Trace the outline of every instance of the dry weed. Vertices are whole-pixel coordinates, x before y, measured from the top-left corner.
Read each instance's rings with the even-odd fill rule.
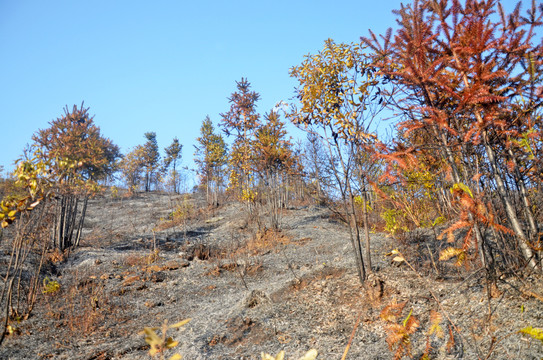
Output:
[[[287,245],[292,242],[292,238],[288,236],[284,233],[279,230],[265,229],[256,233],[252,238],[247,241],[245,245],[237,249],[236,254],[241,256],[246,255],[258,255],[263,253],[267,251],[274,250],[279,251],[279,245]]]

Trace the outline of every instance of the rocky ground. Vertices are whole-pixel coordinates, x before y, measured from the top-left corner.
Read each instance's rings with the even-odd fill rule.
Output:
[[[347,228],[335,219],[326,208],[315,206],[297,206],[283,213],[282,233],[257,232],[240,204],[226,205],[213,212],[205,211],[197,201],[186,197],[151,193],[129,198],[103,198],[90,201],[82,246],[47,269],[48,281],[58,281],[60,289],[49,294],[41,294],[32,316],[16,326],[16,332],[8,337],[0,349],[0,359],[150,359],[142,331],[144,327],[159,326],[166,320],[171,324],[190,317],[190,322],[180,329],[170,329],[167,334],[180,343],[175,349],[186,359],[260,359],[260,352],[275,354],[284,349],[288,358],[296,359],[313,347],[319,351],[318,359],[340,359],[353,335],[346,359],[393,359],[399,344],[410,345],[412,358],[419,359],[427,351],[430,359],[543,359],[543,343],[516,333],[526,326],[543,327],[543,303],[536,298],[543,293],[542,279],[534,277],[523,280],[502,276],[490,294],[486,290],[483,271],[459,269],[449,264],[436,264],[439,244],[421,237],[401,244],[380,234],[371,234],[373,267],[375,271],[365,289],[359,284]],[[405,264],[398,264],[385,255],[395,248],[400,248],[417,272]],[[176,210],[178,215],[189,214],[184,221],[169,222],[170,216]],[[400,341],[389,347],[394,331]]]

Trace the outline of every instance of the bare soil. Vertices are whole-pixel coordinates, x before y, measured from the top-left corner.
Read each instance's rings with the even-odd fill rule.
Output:
[[[8,337],[0,349],[0,359],[150,359],[142,331],[145,326],[161,326],[165,319],[171,324],[187,318],[193,319],[180,330],[171,329],[168,334],[180,343],[175,349],[186,359],[260,359],[260,352],[275,354],[284,349],[288,358],[298,358],[311,348],[319,350],[319,359],[340,359],[354,331],[347,359],[393,359],[397,345],[392,350],[387,341],[387,330],[393,327],[379,316],[388,305],[405,302],[404,311],[392,322],[400,327],[410,312],[421,324],[409,338],[412,358],[418,359],[428,350],[430,359],[543,359],[543,343],[517,333],[524,326],[543,327],[543,303],[536,298],[543,293],[542,279],[534,276],[524,279],[502,276],[493,290],[488,293],[483,270],[457,268],[447,263],[437,264],[437,252],[442,245],[432,236],[419,236],[401,244],[381,234],[371,234],[373,273],[364,289],[358,280],[348,229],[333,218],[327,209],[319,206],[298,206],[283,211],[282,233],[258,232],[241,204],[229,204],[213,211],[204,210],[201,201],[165,194],[147,193],[128,199],[101,198],[90,201],[82,246],[61,261],[47,266],[45,276],[60,284],[60,291],[50,294],[41,294],[32,317],[14,326],[17,331]],[[386,256],[393,248],[400,248],[418,273]],[[192,210],[188,220],[168,223],[169,215],[179,207]],[[430,334],[432,310],[441,313],[440,330]]]

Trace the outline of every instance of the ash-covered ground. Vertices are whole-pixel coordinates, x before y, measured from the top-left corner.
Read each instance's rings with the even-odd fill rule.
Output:
[[[502,277],[491,292],[487,293],[484,270],[460,269],[448,264],[436,263],[440,246],[432,236],[401,244],[380,234],[371,234],[373,272],[365,289],[359,283],[347,226],[335,220],[327,208],[316,206],[298,206],[283,211],[281,233],[258,232],[241,204],[229,204],[213,211],[202,211],[203,203],[182,196],[148,193],[125,199],[100,198],[90,201],[82,245],[63,260],[45,267],[49,281],[59,281],[60,291],[50,294],[41,294],[31,317],[15,326],[17,331],[8,337],[0,348],[0,359],[150,359],[142,330],[150,326],[160,327],[166,319],[170,325],[186,318],[193,319],[180,330],[172,329],[167,334],[180,343],[174,350],[187,359],[260,359],[261,352],[273,354],[285,349],[287,359],[297,359],[312,347],[319,351],[318,359],[340,359],[355,328],[347,359],[393,359],[399,342],[389,347],[391,330],[400,332],[406,318],[412,317],[419,325],[410,327],[409,342],[412,358],[419,359],[426,351],[431,359],[542,359],[543,343],[517,333],[526,326],[543,327],[543,303],[535,297],[543,292],[541,279],[533,276],[524,280]],[[406,265],[393,263],[386,254],[398,247],[417,270],[418,275]],[[403,312],[386,322],[381,315],[385,308],[396,308],[403,303]],[[169,215],[178,209],[192,213],[186,220],[168,223]],[[432,332],[432,320],[441,319]]]

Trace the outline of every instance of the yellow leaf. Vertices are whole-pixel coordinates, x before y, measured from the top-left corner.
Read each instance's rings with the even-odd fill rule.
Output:
[[[468,186],[462,183],[455,183],[452,187],[450,191],[452,192],[450,193],[454,193],[454,191],[458,191],[460,190],[468,194],[472,199],[473,197],[473,195],[471,191]]]
[[[459,256],[464,253],[464,249],[450,247],[441,251],[440,254],[439,260],[441,261],[445,261],[448,260],[453,257],[458,256]]]
[[[301,358],[298,360],[314,360],[317,358],[318,352],[316,349],[311,349]]]
[[[404,262],[405,260],[404,258],[400,256],[397,256],[393,258],[393,261],[398,262]]]
[[[530,326],[520,330],[519,333],[527,334],[528,335],[537,340],[540,340],[543,344],[543,329],[539,328],[534,328],[531,326]]]
[[[149,327],[145,327],[144,330],[145,336],[146,334],[145,340],[148,344],[152,346],[155,344],[160,344],[162,341],[162,339],[156,334],[154,329]]]
[[[170,349],[176,347],[179,343],[178,341],[174,341],[171,337],[166,340],[166,348]]]
[[[182,358],[183,357],[179,354],[177,353],[173,355],[168,359],[171,360],[181,360]]]
[[[178,328],[185,325],[186,324],[192,320],[189,318],[190,319],[186,319],[179,322],[175,324],[169,326],[169,328]]]
[[[268,354],[262,352],[261,355],[262,360],[283,360],[284,358],[285,353],[284,351],[280,351],[277,355],[278,356],[274,357]]]

